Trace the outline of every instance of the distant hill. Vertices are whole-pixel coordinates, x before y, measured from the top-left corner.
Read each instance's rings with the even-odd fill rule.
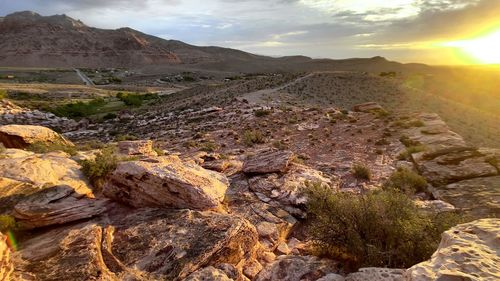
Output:
[[[217,47],[200,47],[191,45],[175,40],[168,40],[145,34],[129,28],[122,28],[114,30],[101,29],[90,27],[78,20],[73,19],[65,15],[42,16],[34,12],[26,11],[11,14],[0,19],[0,66],[31,67],[122,67],[137,68],[146,66],[153,71],[160,71],[165,67],[179,66],[226,71],[254,72],[265,71],[298,71],[321,70],[396,71],[422,68],[424,65],[406,65],[388,61],[384,58],[378,57],[367,59],[352,59],[344,60],[314,59],[303,56],[295,56],[276,58],[257,55],[233,49]]]

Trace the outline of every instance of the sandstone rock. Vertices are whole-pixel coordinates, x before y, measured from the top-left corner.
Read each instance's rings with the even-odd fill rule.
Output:
[[[359,112],[369,112],[384,111],[384,110],[382,106],[375,102],[365,102],[367,103],[358,104],[353,106],[353,110]]]
[[[293,157],[293,152],[289,151],[264,151],[252,157],[250,157],[244,162],[243,167],[243,172],[246,173],[256,174],[259,173],[284,173],[287,169],[289,164]]]
[[[280,256],[273,262],[269,264],[259,273],[255,279],[257,281],[272,281],[276,280],[287,281],[297,281],[310,280],[314,281],[319,279],[330,273],[334,273],[336,270],[336,266],[335,262],[326,259],[322,259],[312,256]]]
[[[499,232],[500,233],[500,219],[482,219],[475,221],[459,225],[443,233],[441,242],[436,252],[432,255],[431,259],[416,265],[408,269],[405,274],[405,280],[409,281],[446,280],[474,280],[489,281],[498,280],[500,276],[499,268],[500,262],[500,258],[497,253],[500,248]]]
[[[369,268],[359,268],[358,272],[352,273],[346,276],[345,281],[404,281],[403,275],[405,271],[404,269],[379,268],[371,267]]]
[[[262,266],[258,261],[253,261],[249,263],[245,265],[245,266],[243,269],[243,274],[249,278],[252,279],[254,279],[257,274],[261,271],[263,267]]]
[[[34,193],[40,190],[40,188],[28,183],[23,182],[2,177],[0,177],[0,214],[7,213],[11,212],[14,206],[24,198],[30,194]]]
[[[10,250],[8,246],[7,247],[6,238],[8,238],[1,233],[0,234],[0,280],[2,281],[6,281],[11,280],[10,277],[14,269],[10,256]]]
[[[120,217],[112,217],[97,223],[85,223],[65,229],[56,229],[24,242],[21,249],[16,254],[23,260],[18,271],[33,272],[41,280],[182,280],[201,268],[227,263],[237,266],[254,259],[257,242],[257,234],[255,229],[248,221],[229,215],[211,212],[200,212],[185,210],[141,209],[143,210],[119,210]]]
[[[44,189],[42,191],[29,195],[14,207],[14,216],[20,227],[24,229],[30,229],[52,225],[62,224],[79,220],[93,217],[107,211],[108,199],[96,199],[85,197],[75,193],[72,187],[62,185]]]
[[[39,188],[61,185],[67,185],[71,187],[79,194],[93,196],[90,185],[80,169],[81,167],[74,161],[68,158],[67,154],[61,153],[48,153],[46,154],[34,154],[26,156],[12,158],[0,159],[0,178],[4,178],[32,185]]]
[[[150,140],[138,140],[136,141],[122,141],[118,142],[118,149],[119,153],[126,155],[136,155],[153,156],[157,156],[157,154],[153,149],[153,142]]]
[[[276,249],[279,254],[286,255],[290,254],[291,251],[286,243],[282,242],[283,243],[280,243]]]
[[[466,147],[454,147],[450,148],[437,150],[431,152],[427,151],[413,154],[412,157],[422,175],[430,182],[436,185],[446,184],[472,178],[497,175],[498,172],[496,168],[487,161],[488,156],[484,155],[477,151],[477,149]]]
[[[333,273],[330,273],[321,278],[316,280],[317,281],[343,281],[346,279],[341,275]]]
[[[435,197],[451,204],[470,215],[477,218],[488,217],[486,216],[500,217],[500,176],[496,176],[492,177],[484,177],[466,180],[443,186],[435,187],[432,192]]]
[[[207,170],[193,163],[183,162],[176,156],[162,156],[164,157],[151,158],[138,161],[122,162],[110,176],[104,187],[103,193],[110,198],[126,203],[135,207],[189,208],[194,209],[210,209],[217,208],[224,198],[228,183],[226,176]]]
[[[425,201],[420,200],[416,200],[415,203],[417,207],[425,211],[427,211],[437,213],[453,211],[456,209],[453,205],[447,202],[445,202],[441,200],[423,200]]]
[[[31,144],[40,142],[48,144],[59,143],[66,145],[74,145],[68,141],[60,135],[52,130],[48,128],[40,126],[26,125],[5,125],[0,127],[0,142],[4,144],[5,147],[10,148],[25,148]]]
[[[184,281],[233,281],[234,279],[229,278],[225,273],[225,272],[212,266],[210,266],[196,271],[189,275]]]
[[[293,206],[302,206],[307,200],[301,191],[306,185],[306,183],[319,183],[330,187],[332,184],[331,180],[325,177],[321,172],[303,165],[296,164],[292,164],[286,174],[280,174],[274,173],[263,175],[254,176],[248,180],[251,190],[265,195],[270,198],[279,202],[284,205]]]

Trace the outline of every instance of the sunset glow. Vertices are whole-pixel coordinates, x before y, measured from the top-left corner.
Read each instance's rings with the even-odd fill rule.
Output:
[[[476,63],[485,64],[500,64],[500,30],[498,30],[476,38],[449,42],[442,44],[445,46],[457,48],[461,50],[472,58]]]

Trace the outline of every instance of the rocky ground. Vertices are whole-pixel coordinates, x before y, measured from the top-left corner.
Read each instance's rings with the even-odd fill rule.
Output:
[[[0,280],[298,280],[498,280],[499,257],[500,173],[498,164],[500,153],[498,149],[471,146],[448,127],[438,115],[430,113],[389,113],[376,103],[359,104],[346,110],[327,103],[299,104],[280,92],[298,85],[289,83],[298,77],[278,77],[270,81],[265,92],[253,80],[224,87],[190,89],[178,94],[186,99],[169,98],[150,108],[100,123],[82,123],[19,107],[4,101],[0,117],[4,126],[0,126],[0,142],[7,148],[0,151],[0,213],[15,218],[21,231],[0,238]],[[407,269],[364,268],[349,273],[340,262],[315,256],[303,231],[307,217],[304,206],[307,199],[302,191],[311,182],[318,183],[336,192],[360,193],[379,188],[398,167],[408,167],[423,175],[429,181],[428,190],[414,197],[420,207],[438,212],[453,209],[475,220],[444,232],[441,243],[431,259]],[[81,172],[80,160],[95,158],[99,151],[99,142],[116,144],[121,161],[99,186]],[[60,151],[29,152],[31,145],[38,143],[53,144],[62,142],[73,148],[70,154]],[[355,163],[367,167],[373,174],[370,179],[360,179],[351,172]],[[43,127],[9,125],[14,123],[45,126],[65,132],[61,135]],[[416,151],[407,151],[412,146],[425,147]],[[119,137],[139,140],[115,141]]]

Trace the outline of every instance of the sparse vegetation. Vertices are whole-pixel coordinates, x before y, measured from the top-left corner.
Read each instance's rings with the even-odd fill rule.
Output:
[[[14,217],[13,217],[9,215],[0,215],[0,232],[5,233],[9,231],[16,230],[17,228],[17,223]]]
[[[49,109],[56,115],[62,117],[76,118],[87,117],[98,113],[100,109],[106,104],[105,100],[102,98],[98,98],[88,102],[83,102],[81,101],[73,103],[70,103],[58,106],[53,109]]]
[[[260,131],[256,130],[246,130],[244,133],[243,138],[244,144],[248,146],[252,146],[255,144],[260,144],[265,142],[265,138],[263,134]]]
[[[407,168],[400,168],[394,172],[384,184],[384,189],[389,189],[398,190],[403,192],[409,195],[412,195],[418,192],[425,192],[427,187],[427,182],[424,177],[423,177],[411,170]]]
[[[0,90],[0,100],[2,100],[7,97],[7,92],[5,90],[1,89]]]
[[[46,153],[58,151],[62,151],[67,153],[73,156],[77,154],[77,150],[75,146],[66,144],[61,142],[50,143],[40,142],[36,142],[27,147],[27,150],[29,150],[36,153]]]
[[[371,171],[366,165],[359,163],[357,163],[353,165],[352,170],[354,176],[359,179],[370,180],[372,175]]]
[[[398,155],[398,160],[405,160],[409,161],[411,160],[411,156],[414,152],[415,153],[421,152],[425,150],[425,146],[419,145],[414,145],[406,148],[406,150],[402,152]]]
[[[441,237],[441,233],[460,222],[459,216],[450,213],[432,214],[420,212],[410,198],[403,193],[392,190],[373,191],[360,195],[348,193],[335,193],[330,189],[319,184],[312,184],[305,191],[308,197],[307,208],[310,220],[309,233],[313,240],[313,244],[318,254],[345,261],[353,269],[370,266],[381,267],[407,268],[430,257],[437,247]]]
[[[258,109],[254,111],[254,115],[257,117],[263,117],[268,115],[271,114],[272,111],[270,110],[262,109]]]
[[[101,189],[104,183],[105,177],[109,174],[116,169],[118,162],[118,158],[115,154],[115,146],[109,146],[102,149],[96,156],[94,160],[87,160],[81,161],[82,171],[87,176],[91,183],[95,188]]]
[[[137,140],[138,138],[137,136],[129,134],[120,134],[114,137],[115,141],[119,142],[120,141],[130,141]]]
[[[407,147],[416,146],[417,146],[421,144],[417,141],[412,140],[407,136],[401,136],[399,140],[401,143]]]

